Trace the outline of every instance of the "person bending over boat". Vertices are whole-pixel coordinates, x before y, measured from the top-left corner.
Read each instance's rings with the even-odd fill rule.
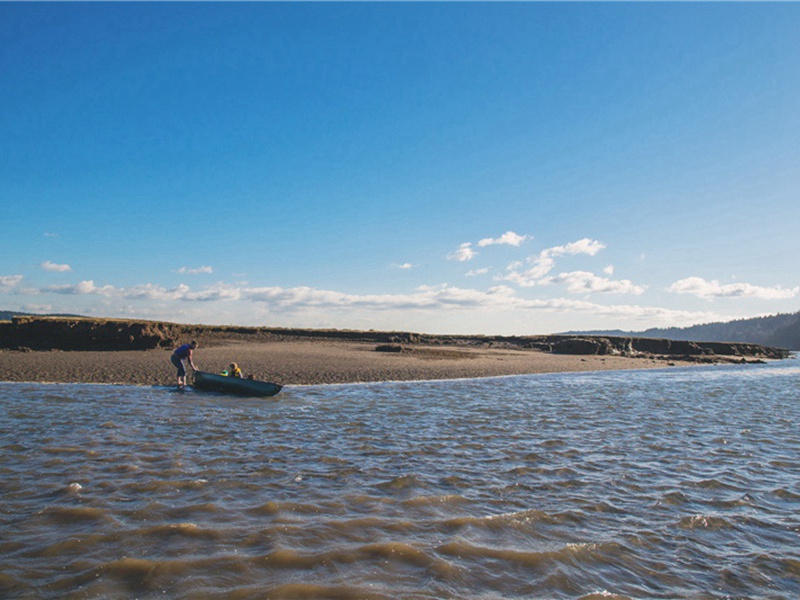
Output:
[[[187,344],[184,344],[175,350],[170,359],[172,363],[177,369],[177,384],[180,389],[186,386],[186,373],[185,361],[189,364],[194,371],[198,370],[193,361],[192,351],[197,348],[198,344],[195,340]]]

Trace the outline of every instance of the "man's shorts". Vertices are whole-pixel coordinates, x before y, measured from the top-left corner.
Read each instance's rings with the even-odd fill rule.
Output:
[[[171,361],[174,366],[178,369],[177,377],[184,377],[186,374],[186,370],[184,365],[180,358],[179,359],[174,353],[171,357]]]

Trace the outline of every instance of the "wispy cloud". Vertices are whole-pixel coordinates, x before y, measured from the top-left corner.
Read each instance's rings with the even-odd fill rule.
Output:
[[[480,269],[475,269],[468,271],[465,275],[465,276],[470,277],[474,277],[484,275],[488,273],[490,269],[486,268],[482,268]]]
[[[764,287],[745,283],[723,284],[716,280],[710,281],[700,277],[689,277],[673,283],[667,290],[679,294],[686,294],[708,299],[715,298],[738,298],[742,297],[755,298],[766,300],[775,300],[792,298],[800,295],[800,286],[788,289],[781,286]]]
[[[555,258],[567,255],[585,255],[594,256],[606,247],[599,241],[588,238],[583,238],[565,245],[546,248],[537,255],[531,256],[524,262],[516,261],[508,266],[508,274],[499,278],[513,283],[522,287],[532,287],[541,283],[542,281],[555,266]],[[555,283],[554,278],[547,283]],[[530,265],[524,269],[525,264]]]
[[[248,302],[261,305],[275,313],[301,313],[306,310],[315,309],[351,311],[357,309],[380,312],[398,310],[449,311],[459,310],[472,311],[498,311],[513,310],[544,311],[558,313],[588,313],[600,317],[659,320],[672,323],[683,323],[712,320],[719,316],[708,312],[687,311],[632,305],[604,305],[592,302],[565,298],[531,299],[520,297],[512,287],[500,284],[485,291],[448,285],[422,286],[408,294],[352,294],[303,286],[290,288],[276,287],[253,287],[218,284],[195,291],[185,285],[167,288],[148,283],[127,288],[118,288],[110,285],[98,286],[91,279],[74,285],[53,285],[43,288],[40,292],[75,295],[88,295],[137,301],[176,301],[194,303],[226,301]],[[587,285],[594,291],[616,291],[614,282],[608,282],[588,274],[573,273],[564,278],[584,292]],[[21,278],[7,276],[0,279],[0,284],[16,286]]]
[[[587,238],[582,239],[562,246],[551,247],[543,251],[542,255],[550,257],[556,256],[584,254],[594,256],[607,247],[601,242]]]
[[[457,250],[446,256],[448,260],[453,260],[463,262],[471,260],[475,257],[478,253],[474,251],[471,247],[472,246],[471,242],[468,242],[461,244],[458,250]]]
[[[567,284],[567,290],[571,293],[607,293],[641,295],[647,289],[643,286],[634,285],[630,280],[613,280],[603,277],[598,276],[590,272],[584,271],[576,271],[572,272],[567,272],[554,276],[545,278],[539,281],[539,285],[562,284]]]
[[[506,231],[504,234],[497,238],[487,238],[481,239],[478,243],[478,247],[484,247],[492,245],[509,245],[517,247],[521,245],[525,241],[532,238],[531,236],[525,235],[520,235],[512,231]]]
[[[52,272],[71,272],[72,268],[67,264],[60,264],[54,263],[48,260],[38,265],[44,270]]]
[[[3,276],[0,276],[0,292],[4,293],[16,288],[19,286],[23,279],[23,275],[7,275]]]
[[[210,266],[203,266],[196,268],[190,268],[185,266],[178,269],[177,272],[181,274],[209,274],[213,273],[213,268]]]
[[[516,247],[520,246],[523,242],[531,238],[532,236],[518,234],[512,231],[507,231],[499,237],[495,238],[486,237],[477,242],[477,247],[485,247],[495,245],[508,245]],[[473,259],[478,253],[472,248],[472,242],[466,242],[461,244],[457,250],[447,255],[446,259],[456,261],[465,262]]]
[[[66,295],[96,295],[109,297],[114,295],[118,292],[115,287],[110,285],[102,286],[96,286],[93,280],[85,280],[75,284],[52,285],[44,287],[42,291]]]
[[[527,261],[530,267],[523,270],[524,263],[517,261],[508,266],[508,275],[500,277],[500,279],[514,283],[522,287],[533,287],[553,269],[555,265],[555,261],[551,258],[546,256],[539,256],[537,257],[530,257]]]
[[[400,264],[396,264],[392,266],[395,268],[403,270],[409,270],[414,268],[414,265],[410,263],[404,263]]]

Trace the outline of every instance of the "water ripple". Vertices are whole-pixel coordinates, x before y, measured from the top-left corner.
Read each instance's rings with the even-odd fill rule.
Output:
[[[800,369],[797,359],[769,365],[616,373],[593,373],[436,382],[286,388],[279,402],[234,399],[219,395],[173,394],[164,389],[115,386],[0,384],[0,597],[458,598],[565,598],[587,600],[638,598],[800,598],[800,450],[798,388]]]

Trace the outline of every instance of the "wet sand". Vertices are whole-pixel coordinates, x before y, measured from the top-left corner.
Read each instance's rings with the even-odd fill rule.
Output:
[[[292,385],[468,378],[542,373],[657,368],[663,368],[671,364],[694,364],[648,358],[588,355],[558,355],[532,350],[435,346],[414,346],[401,353],[377,352],[373,343],[324,340],[295,341],[233,342],[198,348],[195,352],[195,363],[201,371],[219,372],[231,362],[237,362],[246,376],[251,374],[257,379]],[[148,350],[144,351],[0,351],[0,381],[63,383],[94,383],[148,385],[169,385],[175,383],[175,370],[169,361],[171,350]]]

